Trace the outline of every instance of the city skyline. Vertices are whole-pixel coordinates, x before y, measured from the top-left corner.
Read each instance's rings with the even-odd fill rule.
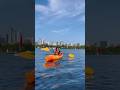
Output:
[[[45,44],[52,45],[58,45],[56,44],[61,45],[66,45],[64,44],[74,45],[79,44],[80,45],[84,45],[86,44],[77,43],[79,42],[73,43],[61,41],[49,41],[42,39],[40,39],[40,40],[35,43],[39,45]]]
[[[20,32],[20,31],[15,29],[14,27],[10,27],[7,31],[6,29],[7,32],[3,34],[0,33],[0,44],[13,44],[20,43],[22,39],[23,44],[24,43],[32,42],[30,43],[34,44],[34,40],[33,37],[26,37],[24,33]]]
[[[35,41],[37,41],[42,38],[49,41],[62,41],[72,43],[78,43],[85,44],[85,1],[83,0],[76,0],[72,1],[66,0],[34,0],[36,1],[35,4]],[[71,6],[72,4],[72,8]]]

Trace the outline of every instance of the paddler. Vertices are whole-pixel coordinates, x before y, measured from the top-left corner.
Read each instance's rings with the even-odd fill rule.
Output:
[[[63,54],[59,49],[58,55],[62,55]]]
[[[56,47],[54,51],[54,54],[57,55],[58,55],[60,51],[58,47]]]

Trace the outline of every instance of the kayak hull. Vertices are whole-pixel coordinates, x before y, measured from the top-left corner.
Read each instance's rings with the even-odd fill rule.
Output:
[[[59,60],[63,57],[63,53],[62,55],[49,55],[45,57],[45,61],[48,62],[55,62]]]

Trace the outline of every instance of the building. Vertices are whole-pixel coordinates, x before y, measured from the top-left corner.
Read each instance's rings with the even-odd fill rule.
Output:
[[[106,48],[108,46],[108,42],[106,41],[100,41],[99,46],[103,48]]]
[[[0,44],[2,45],[6,43],[6,42],[5,38],[0,36]]]
[[[6,40],[8,38],[7,42],[8,40],[8,43],[13,44],[17,43],[17,37],[18,37],[17,33],[13,27],[11,27],[9,31],[8,36],[6,36]]]

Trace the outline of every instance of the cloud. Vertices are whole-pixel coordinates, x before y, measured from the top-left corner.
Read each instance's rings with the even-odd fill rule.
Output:
[[[52,30],[53,33],[64,33],[69,31],[69,29],[67,28],[59,30]]]
[[[38,12],[39,12],[43,14],[48,14],[49,12],[49,11],[48,7],[47,7],[43,5],[37,4],[39,5],[35,5],[35,11]]]
[[[48,0],[48,5],[44,5],[38,4],[35,5],[35,11],[39,13],[41,16],[39,17],[46,19],[50,18],[55,19],[71,18],[73,18],[79,16],[81,16],[78,18],[82,18],[85,12],[85,0]]]

